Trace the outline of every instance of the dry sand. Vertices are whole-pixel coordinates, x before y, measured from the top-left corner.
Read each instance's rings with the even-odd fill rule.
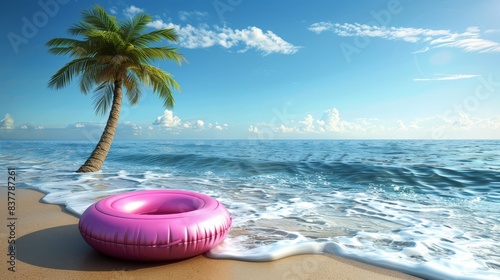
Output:
[[[186,260],[170,263],[135,263],[110,258],[100,254],[85,243],[81,237],[77,226],[78,218],[63,211],[60,206],[41,203],[42,194],[34,190],[16,189],[16,202],[15,241],[16,249],[15,272],[8,271],[9,266],[7,253],[8,239],[10,234],[8,226],[3,225],[0,233],[2,252],[2,266],[0,272],[0,279],[118,279],[122,280],[141,279],[249,279],[263,280],[268,279],[386,279],[419,279],[412,276],[342,258],[324,255],[304,255],[289,257],[277,261],[260,263],[212,259],[200,256]],[[8,225],[7,215],[6,188],[0,187],[2,201],[2,222]]]

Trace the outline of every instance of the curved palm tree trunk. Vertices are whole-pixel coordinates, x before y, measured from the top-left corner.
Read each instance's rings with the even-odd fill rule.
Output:
[[[117,128],[122,100],[122,81],[114,81],[113,101],[108,120],[100,139],[91,155],[87,160],[76,172],[82,173],[89,172],[94,172],[99,171],[110,149]]]

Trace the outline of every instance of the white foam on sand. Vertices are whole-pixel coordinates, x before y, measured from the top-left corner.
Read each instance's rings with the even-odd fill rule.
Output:
[[[485,264],[477,261],[468,254],[453,261],[436,259],[431,262],[412,262],[405,259],[399,254],[375,250],[352,250],[349,245],[352,241],[341,240],[345,243],[327,242],[314,242],[303,240],[287,240],[279,241],[273,244],[250,249],[243,249],[233,243],[235,240],[228,239],[218,246],[205,254],[210,258],[239,260],[244,261],[263,262],[272,261],[291,256],[305,254],[318,254],[325,253],[347,258],[374,265],[403,272],[427,279],[451,279],[462,280],[479,279],[494,280],[498,279],[498,275],[489,271],[484,270]],[[422,248],[418,246],[411,250],[404,250],[403,254],[411,258],[415,254],[419,255]]]

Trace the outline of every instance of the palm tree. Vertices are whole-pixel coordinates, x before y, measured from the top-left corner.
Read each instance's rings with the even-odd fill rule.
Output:
[[[150,15],[141,13],[126,21],[120,22],[113,16],[109,15],[101,6],[95,5],[91,10],[83,11],[83,19],[69,28],[69,33],[80,39],[62,38],[55,38],[46,43],[50,53],[57,55],[68,55],[73,59],[54,74],[48,83],[49,88],[59,89],[65,87],[76,77],[80,77],[79,84],[81,92],[86,95],[93,90],[95,94],[94,99],[95,113],[104,116],[109,109],[109,116],[102,135],[93,152],[84,164],[76,172],[94,172],[100,169],[110,149],[117,127],[122,101],[122,88],[126,88],[126,97],[131,105],[135,105],[142,95],[141,84],[150,87],[163,101],[165,107],[170,108],[175,104],[171,89],[181,90],[178,83],[173,79],[172,75],[149,64],[154,61],[167,59],[175,61],[179,66],[185,58],[175,48],[164,46],[160,47],[150,46],[165,40],[176,42],[178,38],[176,32],[172,29],[162,29],[147,33],[143,32],[152,19]]]

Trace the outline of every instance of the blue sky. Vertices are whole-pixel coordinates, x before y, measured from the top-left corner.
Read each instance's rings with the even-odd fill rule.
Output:
[[[74,84],[62,90],[47,89],[48,78],[68,61],[68,57],[57,57],[49,54],[44,44],[53,37],[70,37],[66,29],[81,19],[81,12],[97,2],[121,21],[139,12],[146,12],[155,17],[149,29],[175,28],[180,36],[179,51],[189,60],[180,67],[171,62],[159,62],[155,65],[173,74],[182,87],[181,92],[175,92],[176,103],[173,110],[165,110],[160,100],[147,87],[142,100],[134,108],[124,103],[116,138],[209,139],[229,138],[250,139],[375,139],[407,139],[500,138],[500,2],[495,0],[461,1],[414,1],[408,0],[354,1],[272,1],[254,0],[174,1],[129,1],[42,0],[38,1],[2,1],[0,52],[3,58],[0,68],[0,139],[19,138],[57,139],[62,138],[93,139],[99,136],[107,117],[93,115],[92,95],[83,96]]]

